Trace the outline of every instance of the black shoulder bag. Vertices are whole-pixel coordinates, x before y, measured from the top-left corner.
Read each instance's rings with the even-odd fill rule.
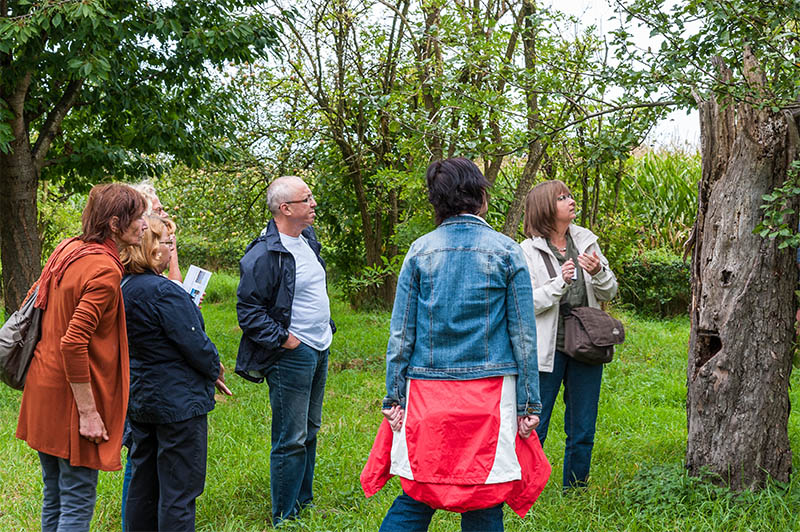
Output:
[[[35,348],[40,338],[41,332],[40,328],[41,324],[42,311],[34,306],[38,293],[38,284],[32,295],[24,301],[20,309],[14,312],[5,322],[0,330],[0,381],[17,390],[23,390],[29,366],[34,354]]]

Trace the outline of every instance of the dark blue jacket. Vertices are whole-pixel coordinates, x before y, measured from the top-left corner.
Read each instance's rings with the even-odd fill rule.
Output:
[[[220,362],[217,349],[205,333],[202,314],[182,287],[170,280],[153,272],[124,276],[122,289],[125,307],[130,356],[130,399],[127,413],[130,419],[142,423],[162,424],[182,421],[210,412],[214,407],[214,383],[219,375]]]
[[[236,373],[252,382],[263,382],[263,372],[275,361],[281,347],[288,337],[295,283],[295,261],[293,255],[283,246],[274,220],[270,220],[265,233],[257,238],[246,248],[244,256],[240,261],[240,280],[237,292],[237,313],[239,325],[243,332],[237,356]],[[302,232],[324,269],[326,264],[320,255],[321,247],[312,228],[308,227]],[[335,332],[335,325],[331,319],[331,329]]]

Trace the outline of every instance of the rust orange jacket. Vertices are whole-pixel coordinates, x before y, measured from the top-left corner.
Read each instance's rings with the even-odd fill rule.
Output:
[[[122,273],[118,260],[106,253],[81,254],[64,268],[59,281],[49,283],[46,305],[42,317],[42,336],[36,348],[27,377],[21,405],[16,437],[26,441],[31,448],[55,456],[68,459],[71,465],[111,471],[120,469],[120,451],[128,400],[129,380],[129,361],[124,307],[120,287]],[[78,411],[70,385],[74,383],[90,382],[98,411],[106,427],[110,440],[96,444],[80,437]],[[66,256],[78,246],[93,245],[74,240],[62,248]]]

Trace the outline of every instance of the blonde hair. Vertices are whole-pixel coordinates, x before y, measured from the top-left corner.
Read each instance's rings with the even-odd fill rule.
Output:
[[[527,237],[539,236],[547,239],[555,230],[555,221],[557,209],[557,197],[562,194],[570,194],[569,188],[561,180],[550,180],[538,184],[530,190],[526,197],[525,204],[524,232]]]
[[[148,270],[156,271],[161,264],[160,240],[162,232],[166,229],[169,235],[175,234],[176,224],[170,218],[164,218],[153,215],[146,215],[145,220],[147,224],[147,228],[144,232],[141,244],[134,246],[127,246],[119,253],[126,273],[135,274],[142,273]]]

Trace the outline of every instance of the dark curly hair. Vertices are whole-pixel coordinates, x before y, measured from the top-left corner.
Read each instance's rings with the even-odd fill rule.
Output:
[[[477,214],[481,209],[486,198],[486,192],[490,185],[477,166],[471,160],[461,157],[435,161],[429,166],[426,173],[426,177],[428,189],[428,199],[434,208],[437,227],[448,218],[461,213]]]

